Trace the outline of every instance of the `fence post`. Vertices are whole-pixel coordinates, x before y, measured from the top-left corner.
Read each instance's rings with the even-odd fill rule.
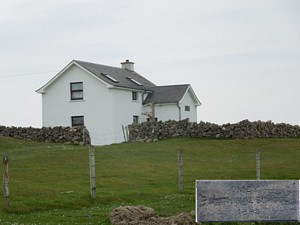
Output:
[[[3,183],[4,193],[5,203],[5,207],[8,208],[9,206],[9,182],[8,165],[8,158],[9,157],[5,156],[3,158]]]
[[[95,150],[94,146],[90,146],[89,155],[90,174],[90,182],[91,196],[93,199],[96,198],[96,184],[95,167]]]
[[[181,150],[180,149],[177,153],[178,167],[178,185],[179,193],[182,193],[183,191],[183,151]]]
[[[260,180],[260,150],[258,149],[256,149],[256,179],[259,180]]]

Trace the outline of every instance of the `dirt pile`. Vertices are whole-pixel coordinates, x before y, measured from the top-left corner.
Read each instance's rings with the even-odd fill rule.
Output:
[[[124,206],[113,209],[109,216],[109,220],[112,225],[196,225],[199,223],[194,222],[190,215],[186,214],[180,214],[175,216],[167,217],[158,217],[155,212],[154,209],[144,206]]]

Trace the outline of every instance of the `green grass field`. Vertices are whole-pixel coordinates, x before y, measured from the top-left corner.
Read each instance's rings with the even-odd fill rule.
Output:
[[[195,179],[256,179],[255,152],[258,147],[261,153],[261,179],[300,179],[300,139],[263,139],[241,140],[213,140],[190,138],[182,138],[172,139],[151,143],[128,143],[105,146],[96,148],[96,175],[97,197],[94,201],[90,197],[89,170],[89,146],[70,145],[24,141],[0,136],[0,147],[1,155],[8,155],[9,159],[10,191],[10,209],[5,209],[4,196],[0,208],[0,224],[108,224],[108,214],[113,208],[123,205],[144,205],[154,208],[159,215],[174,215],[181,212],[188,213],[195,209]],[[178,190],[177,150],[183,150],[184,172],[184,191],[181,195]],[[0,193],[3,197],[3,188]]]

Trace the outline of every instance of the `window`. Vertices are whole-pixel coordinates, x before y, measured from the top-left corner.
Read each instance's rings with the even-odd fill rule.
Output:
[[[133,116],[133,123],[139,123],[139,116]]]
[[[101,74],[112,81],[116,83],[120,82],[108,74],[104,73],[101,73]]]
[[[71,94],[71,100],[79,100],[83,99],[83,83],[81,82],[74,82],[76,83],[72,83],[70,84]]]
[[[143,86],[143,84],[134,79],[130,77],[127,77],[127,79],[128,79],[134,83],[135,84],[139,86]]]
[[[136,92],[132,92],[132,100],[138,100],[138,93]]]
[[[73,126],[83,126],[84,124],[84,116],[73,116],[71,117],[72,125]]]
[[[190,106],[185,106],[185,111],[190,111]]]

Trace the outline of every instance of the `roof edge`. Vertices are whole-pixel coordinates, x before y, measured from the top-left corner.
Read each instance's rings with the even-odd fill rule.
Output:
[[[76,60],[72,60],[68,65],[64,67],[61,71],[52,78],[44,85],[40,88],[35,91],[36,92],[40,94],[44,94],[46,89],[52,84],[63,74],[72,66],[75,65],[98,80],[103,83],[109,88],[112,86],[103,80],[99,78],[95,75],[86,69],[78,63],[77,64]]]
[[[36,90],[36,92],[41,94],[45,93],[45,89],[48,87],[54,82],[68,69],[74,64],[75,64],[75,61],[73,60],[58,73],[53,77],[44,85],[40,88]]]
[[[179,104],[185,96],[187,92],[190,92],[191,95],[194,100],[194,101],[196,104],[196,106],[201,106],[202,104],[199,100],[192,88],[190,84],[189,85],[181,100],[180,99]]]

